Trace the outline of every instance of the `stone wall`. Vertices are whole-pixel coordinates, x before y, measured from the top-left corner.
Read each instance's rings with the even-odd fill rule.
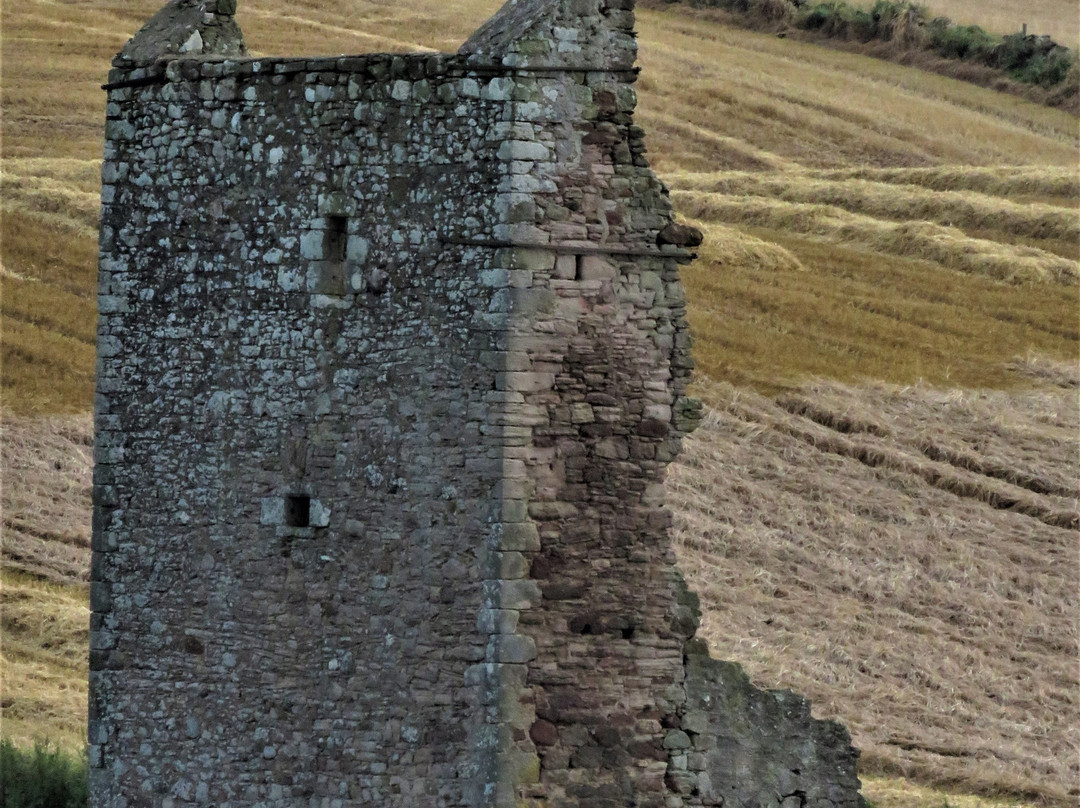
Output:
[[[489,419],[505,395],[498,390],[501,289],[508,275],[498,251],[449,244],[450,236],[472,236],[496,215],[501,149],[510,132],[503,116],[505,81],[450,71],[448,59],[374,57],[349,61],[171,62],[164,85],[112,90],[104,192],[97,484],[99,526],[95,568],[94,701],[90,740],[112,766],[95,771],[101,805],[124,792],[226,804],[286,804],[308,795],[348,797],[363,804],[462,804],[479,768],[480,690],[465,680],[468,667],[484,658],[488,636],[476,623],[483,599],[484,540],[495,522],[504,430]],[[301,505],[307,496],[307,525],[286,513]]]
[[[174,0],[120,53],[110,78],[103,184],[91,671],[91,779],[94,805],[345,806],[728,806],[857,805],[854,754],[845,735],[811,720],[806,707],[777,712],[742,680],[732,691],[717,666],[689,653],[698,621],[668,542],[662,480],[700,406],[685,395],[692,364],[679,268],[696,234],[673,223],[665,189],[647,167],[641,130],[633,124],[633,14],[630,0],[513,1],[455,55],[364,56],[329,59],[248,59],[229,4]]]

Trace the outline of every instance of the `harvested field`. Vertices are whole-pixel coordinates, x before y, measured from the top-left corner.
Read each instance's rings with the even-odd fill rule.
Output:
[[[807,172],[809,176],[835,180],[855,179],[898,185],[911,185],[937,191],[970,191],[1003,198],[1034,197],[1056,198],[1065,202],[1080,203],[1080,172],[1034,166],[946,166],[927,168],[858,168]]]
[[[647,128],[652,163],[671,186],[682,210],[712,233],[690,278],[699,358],[709,375],[771,391],[810,375],[857,381],[859,374],[904,383],[999,385],[1011,382],[1001,370],[1003,359],[1031,350],[1060,359],[1075,354],[1079,187],[1077,119],[1066,113],[914,69],[651,8],[641,8],[640,122]],[[78,5],[29,0],[5,11],[3,242],[0,306],[5,328],[1,373],[7,409],[24,413],[79,412],[91,407],[98,172],[104,97],[99,87],[110,56],[156,5],[149,0]],[[390,7],[371,1],[294,2],[285,17],[275,0],[250,0],[241,6],[239,19],[253,53],[330,53],[424,49],[452,50],[499,5],[498,0],[471,0],[448,7],[412,0]],[[822,300],[839,302],[849,277],[854,306],[805,322]],[[892,321],[916,303],[921,334],[897,335]],[[1018,281],[1003,312],[984,279]],[[938,350],[956,330],[988,339],[966,339],[962,350]],[[808,335],[812,349],[792,350],[791,339]],[[910,343],[927,344],[913,365]],[[1056,290],[1031,288],[1046,281],[1062,286]],[[757,264],[767,254],[782,265]],[[1024,313],[1043,312],[1036,324]]]
[[[1076,778],[1080,720],[1074,626],[1079,618],[1076,531],[1077,437],[1080,424],[1076,367],[1025,359],[1015,367],[1045,380],[1041,390],[1027,393],[819,383],[769,398],[722,384],[699,385],[711,409],[668,478],[680,561],[705,610],[703,632],[717,655],[741,661],[759,685],[797,689],[814,699],[817,714],[844,720],[864,754],[865,773],[906,777],[953,790],[1065,805]],[[4,432],[4,504],[5,676],[19,684],[5,702],[6,732],[26,741],[41,727],[69,747],[79,744],[85,699],[85,582],[89,563],[89,420],[83,417],[41,420],[8,417]],[[866,792],[884,806],[940,806],[942,796],[931,789],[918,799],[888,780],[873,779]],[[27,720],[32,714],[48,717],[40,726]]]
[[[970,191],[929,191],[923,188],[849,178],[837,180],[783,176],[750,172],[725,172],[715,174],[670,176],[668,181],[681,190],[726,196],[769,197],[785,202],[833,206],[885,220],[898,221],[916,220],[948,222],[950,226],[983,230],[999,230],[1003,235],[1067,241],[1074,245],[1080,242],[1080,219],[1074,206],[1067,207],[1035,203],[1016,203],[1003,198]]]
[[[3,643],[0,649],[0,692],[4,735],[23,745],[29,745],[35,738],[46,738],[70,751],[82,751],[85,741],[85,718],[87,699],[89,604],[85,588],[46,583],[39,578],[11,572],[5,567],[0,573],[0,627],[3,633]]]
[[[858,389],[825,382],[773,400],[725,385],[702,385],[712,408],[669,478],[681,562],[706,611],[703,632],[717,655],[740,660],[760,685],[795,689],[813,697],[817,714],[843,719],[864,751],[865,768],[986,795],[1007,793],[1061,804],[1076,803],[1080,712],[1075,629],[1080,613],[1080,575],[1076,543],[1078,402],[1073,390],[1009,393],[872,385]]]
[[[81,584],[89,581],[90,524],[93,428],[92,419],[85,415],[42,419],[8,416],[3,419],[0,447],[0,477],[2,481],[3,547],[3,568],[59,584]]]
[[[930,261],[959,272],[1015,284],[1045,282],[1074,286],[1080,275],[1078,262],[1047,250],[970,237],[959,228],[920,220],[899,222],[885,221],[826,204],[805,204],[755,196],[735,196],[676,190],[671,196],[681,212],[691,220],[732,224],[812,236],[827,242],[857,246],[871,252]],[[848,204],[859,204],[854,193]]]
[[[866,751],[867,769],[909,779],[868,779],[865,793],[881,808],[978,808],[992,803],[912,785],[911,779],[1041,804],[1075,805],[1077,780],[1076,543],[1077,415],[1077,212],[1080,202],[1078,119],[1067,113],[911,68],[652,8],[642,8],[638,122],[647,129],[652,164],[707,233],[699,261],[684,271],[699,370],[729,385],[701,385],[714,410],[670,476],[683,566],[704,597],[707,633],[717,654],[742,661],[759,684],[800,689],[814,696],[819,713],[843,718]],[[97,202],[105,95],[99,89],[112,54],[161,1],[70,3],[24,0],[3,8],[3,207],[0,276],[3,407],[3,434],[4,733],[23,741],[40,732],[75,748],[84,734],[89,434],[88,412],[93,400]],[[374,0],[243,0],[238,16],[253,54],[316,54],[456,48],[501,0],[378,2]],[[962,21],[995,25],[962,9],[1014,12],[1007,1],[941,0],[933,7]],[[1065,0],[1038,0],[1024,20],[1039,30],[1035,14],[1058,15]]]

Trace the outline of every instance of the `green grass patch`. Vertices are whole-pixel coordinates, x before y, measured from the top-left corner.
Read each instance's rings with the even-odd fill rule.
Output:
[[[0,807],[5,808],[83,808],[88,803],[87,762],[84,755],[76,756],[46,742],[38,742],[30,749],[20,749],[7,738],[0,740]]]

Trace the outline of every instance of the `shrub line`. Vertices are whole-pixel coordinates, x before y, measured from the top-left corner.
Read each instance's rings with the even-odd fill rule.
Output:
[[[951,62],[965,62],[997,71],[1022,84],[1038,87],[1046,91],[1044,103],[1076,111],[1080,105],[1080,61],[1075,51],[1054,41],[1050,37],[1019,32],[1002,36],[990,33],[977,25],[961,25],[944,16],[933,17],[926,7],[908,0],[877,0],[870,9],[861,8],[843,0],[662,0],[666,4],[684,3],[693,7],[716,8],[736,15],[747,27],[762,30],[793,27],[832,40],[862,44],[887,43],[892,51],[891,56],[923,52]]]

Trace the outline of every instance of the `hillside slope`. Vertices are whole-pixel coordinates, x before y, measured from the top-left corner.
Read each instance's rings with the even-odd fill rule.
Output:
[[[672,478],[683,566],[704,596],[706,631],[717,653],[742,661],[760,684],[801,689],[815,698],[820,712],[850,722],[872,768],[963,788],[1073,804],[1077,778],[1076,591],[1075,498],[1077,421],[1075,381],[1054,362],[1014,361],[1034,355],[1075,363],[1080,339],[1077,311],[1080,192],[1077,118],[978,87],[859,56],[647,9],[639,15],[642,72],[638,121],[647,129],[653,165],[671,186],[678,208],[707,232],[700,260],[685,271],[702,393],[714,410]],[[77,744],[84,711],[84,639],[89,425],[85,414],[56,421],[43,415],[86,412],[92,404],[97,199],[104,98],[100,88],[109,59],[159,2],[25,0],[2,8],[4,125],[0,281],[3,407],[4,417],[4,731],[24,738],[41,729]],[[254,53],[324,53],[456,48],[500,1],[358,0],[241,0],[239,18]],[[807,388],[809,377],[835,381]]]
[[[758,682],[808,693],[821,714],[843,718],[863,751],[864,770],[888,771],[985,794],[1017,793],[1066,803],[1076,797],[1080,766],[1077,755],[1078,679],[1075,656],[1075,622],[1080,610],[1076,570],[1076,444],[1080,415],[1074,387],[1025,394],[874,385],[853,388],[828,382],[771,400],[727,385],[709,388],[716,406],[690,440],[669,484],[683,566],[707,611],[704,633],[719,657],[740,659]]]
[[[862,374],[898,381],[1001,385],[1001,355],[1031,350],[1067,358],[1075,345],[1076,214],[1079,195],[1076,118],[1003,95],[896,65],[655,11],[641,11],[640,122],[647,128],[655,167],[670,182],[680,206],[713,231],[700,263],[688,274],[705,371],[715,377],[773,387],[808,373],[852,379]],[[89,407],[92,393],[93,291],[98,166],[104,97],[98,86],[110,56],[155,5],[152,1],[79,5],[29,0],[4,13],[3,285],[4,357],[2,376],[9,406],[21,411],[78,411]],[[444,10],[416,0],[389,8],[374,2],[293,3],[285,16],[271,0],[248,0],[239,14],[253,52],[325,53],[455,47],[498,3],[475,0]],[[783,259],[762,271],[755,246],[763,240]],[[848,196],[852,172],[860,173],[861,193]],[[1006,291],[992,280],[1005,277],[1022,284]]]
[[[703,369],[714,377],[773,389],[810,374],[853,380],[863,375],[907,383],[922,379],[941,384],[1009,385],[1000,359],[1032,350],[1066,359],[1075,353],[1076,220],[1080,191],[1075,117],[973,86],[872,59],[645,9],[641,14],[640,123],[648,129],[653,165],[672,187],[678,206],[705,226],[711,237],[687,277]],[[97,186],[104,94],[98,88],[110,56],[154,7],[154,1],[76,5],[30,0],[4,10],[4,115],[2,311],[5,331],[2,378],[8,407],[24,412],[80,411],[90,407],[92,392]],[[390,8],[374,2],[292,3],[284,16],[272,0],[247,0],[239,15],[254,53],[327,53],[455,47],[498,3],[472,0],[449,9],[414,0]]]
[[[738,660],[761,686],[795,689],[812,697],[817,714],[845,721],[863,752],[863,772],[896,775],[978,794],[1003,794],[1067,805],[1078,777],[1076,726],[1080,716],[1073,630],[1080,608],[1075,567],[1075,436],[1080,428],[1079,377],[1052,366],[1020,366],[1017,372],[1037,372],[1052,382],[1040,391],[1017,393],[817,384],[774,400],[728,385],[702,384],[714,404],[670,474],[669,493],[680,561],[705,610],[703,633],[719,657]],[[5,479],[23,482],[4,489],[3,648],[5,733],[25,741],[40,732],[75,747],[82,733],[88,612],[84,601],[89,562],[89,420],[79,416],[57,419],[8,419],[0,468]]]

